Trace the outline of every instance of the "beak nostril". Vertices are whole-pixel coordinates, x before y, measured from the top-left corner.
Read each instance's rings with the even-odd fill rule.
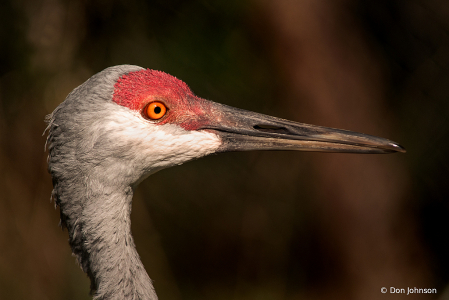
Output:
[[[288,128],[276,126],[271,125],[259,124],[261,125],[257,125],[253,126],[254,129],[259,131],[273,133],[284,134],[288,134],[289,132]]]

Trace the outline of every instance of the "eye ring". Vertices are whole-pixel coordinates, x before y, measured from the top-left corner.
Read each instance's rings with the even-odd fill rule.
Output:
[[[167,111],[167,108],[165,104],[159,101],[154,101],[145,106],[145,107],[143,111],[144,115],[151,120],[159,120],[163,117],[164,117]]]

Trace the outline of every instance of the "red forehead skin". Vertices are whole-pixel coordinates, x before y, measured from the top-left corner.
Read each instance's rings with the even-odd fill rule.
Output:
[[[187,130],[194,130],[199,128],[209,122],[207,117],[210,113],[210,107],[208,101],[195,96],[186,83],[164,72],[147,69],[139,71],[131,72],[126,74],[119,78],[114,86],[113,101],[134,111],[142,111],[148,103],[155,101],[162,101],[168,108],[166,116],[162,120],[156,124],[161,125],[169,123],[178,125]]]

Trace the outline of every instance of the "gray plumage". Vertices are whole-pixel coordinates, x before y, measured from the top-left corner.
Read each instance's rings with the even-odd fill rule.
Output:
[[[81,267],[91,280],[91,289],[96,299],[157,299],[152,283],[144,268],[136,251],[131,233],[130,215],[133,192],[132,186],[142,175],[135,172],[123,171],[123,165],[134,166],[136,156],[131,145],[120,145],[120,141],[110,139],[115,135],[107,125],[111,110],[127,109],[111,102],[116,80],[125,73],[142,69],[135,66],[116,66],[97,74],[70,93],[66,99],[48,118],[48,136],[47,141],[49,152],[48,163],[54,186],[52,197],[60,208],[61,225],[68,229],[70,245]]]
[[[152,282],[147,274],[136,250],[131,232],[130,217],[133,191],[137,184],[154,172],[169,167],[216,152],[255,150],[295,150],[339,152],[378,153],[406,152],[403,148],[390,140],[348,131],[298,123],[218,104],[195,96],[183,82],[165,73],[128,65],[110,67],[95,75],[71,92],[47,119],[48,166],[53,182],[52,198],[60,209],[61,225],[68,229],[70,246],[82,269],[91,279],[91,291],[95,299],[138,299],[153,300],[157,298]],[[155,103],[164,103],[168,109],[161,119],[148,118],[146,108]],[[118,89],[120,97],[126,98],[123,102],[112,100]],[[128,102],[127,96],[134,97]]]

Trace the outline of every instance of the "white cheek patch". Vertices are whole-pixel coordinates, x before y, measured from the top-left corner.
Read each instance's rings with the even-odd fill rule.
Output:
[[[151,160],[154,166],[161,167],[166,167],[180,164],[192,159],[201,157],[215,152],[221,144],[221,141],[217,135],[209,132],[199,131],[188,131],[176,125],[168,124],[159,126],[157,125],[152,125],[151,132],[147,132],[142,144],[146,146],[144,151]]]
[[[108,133],[109,139],[114,141],[116,149],[124,149],[127,163],[130,168],[129,163],[135,164],[134,168],[142,169],[143,175],[148,175],[161,169],[180,164],[215,152],[222,143],[221,139],[214,133],[203,131],[188,131],[177,125],[171,124],[158,125],[145,119],[137,112],[122,107],[122,109],[115,109],[112,114],[108,117],[108,121],[104,123]]]

